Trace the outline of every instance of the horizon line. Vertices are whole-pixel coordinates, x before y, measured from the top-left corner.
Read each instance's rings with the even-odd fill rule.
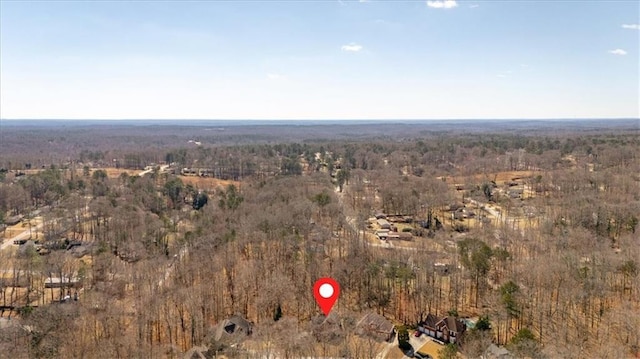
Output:
[[[197,121],[201,122],[206,121],[236,121],[240,122],[245,121],[263,122],[276,121],[300,122],[309,121],[355,122],[370,121],[375,122],[422,121],[569,121],[592,120],[640,120],[640,117],[560,117],[556,118],[552,117],[542,117],[498,118],[405,118],[400,118],[372,119],[368,118],[350,119],[317,118],[283,119],[276,118],[266,119],[254,119],[250,118],[240,119],[210,118],[212,119],[176,118],[87,118],[79,119],[57,118],[0,118],[0,121],[9,121],[13,122],[22,121],[28,122],[35,121],[57,121],[61,122],[86,121],[179,121]]]

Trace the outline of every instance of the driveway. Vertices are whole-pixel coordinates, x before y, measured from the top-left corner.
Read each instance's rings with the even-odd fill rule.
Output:
[[[0,250],[3,250],[9,246],[12,245],[15,240],[19,240],[28,239],[33,236],[34,236],[36,231],[41,229],[43,225],[42,221],[41,223],[37,224],[38,225],[33,226],[31,230],[27,229],[21,233],[9,239],[6,239],[5,242],[0,245]]]
[[[413,351],[414,353],[418,351],[423,345],[429,341],[429,337],[423,334],[419,337],[415,337],[415,331],[410,331],[410,336],[409,341],[412,347],[413,347]],[[409,359],[411,358],[405,355],[402,359]]]
[[[410,331],[409,341],[415,352],[416,352],[425,344],[430,340],[428,336],[424,335],[424,334],[419,337],[414,337],[415,331]],[[398,346],[397,335],[393,342],[386,345],[384,349],[376,356],[376,359],[386,359],[388,355],[390,350],[395,348],[399,352]],[[401,359],[413,359],[405,355]]]

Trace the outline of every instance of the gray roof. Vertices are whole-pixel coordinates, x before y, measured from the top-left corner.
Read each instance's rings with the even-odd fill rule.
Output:
[[[378,219],[377,221],[378,225],[382,227],[383,226],[390,226],[390,222],[389,222],[385,219]]]
[[[206,353],[208,349],[206,346],[195,346],[185,353],[183,356],[184,359],[206,359],[206,356],[203,354]]]
[[[228,319],[221,322],[218,326],[216,330],[215,339],[220,340],[224,336],[232,336],[238,334],[246,335],[250,335],[252,330],[252,324],[244,318],[238,315],[234,315]]]
[[[366,314],[356,325],[357,330],[364,330],[380,332],[389,333],[394,330],[394,325],[388,320],[384,317],[374,312]]]
[[[481,357],[483,359],[513,359],[515,358],[508,350],[503,347],[499,347],[494,344],[491,344],[485,351]]]

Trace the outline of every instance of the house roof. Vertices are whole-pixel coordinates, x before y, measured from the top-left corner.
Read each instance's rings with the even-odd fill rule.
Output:
[[[249,331],[251,324],[245,319],[238,315],[234,315],[227,320],[224,326],[225,330],[225,331],[229,332],[228,329],[233,329],[233,333],[239,330],[244,330],[245,334]]]
[[[378,221],[377,219],[378,225],[383,226],[390,226],[390,223],[385,219],[378,219]]]
[[[438,317],[430,313],[429,313],[424,321],[420,324],[427,327],[434,328],[438,327],[440,325],[444,325],[448,330],[453,331],[458,333],[462,333],[467,328],[464,322],[452,316],[442,317]]]
[[[439,320],[439,318],[434,315],[430,313],[426,316],[428,317],[421,323],[425,326],[432,327],[430,328],[435,328]]]
[[[367,329],[368,330],[375,330],[376,332],[380,332],[389,333],[394,330],[394,325],[388,320],[384,317],[376,313],[371,312],[367,314],[358,322],[356,326],[357,330]]]
[[[499,347],[494,344],[491,344],[485,351],[482,356],[483,359],[511,359],[515,358],[508,350],[503,347]]]
[[[451,331],[457,332],[459,333],[465,330],[466,328],[465,324],[461,321],[454,317],[450,316],[443,318],[443,321],[445,321],[448,329]]]
[[[195,346],[190,349],[190,350],[186,352],[183,356],[184,359],[206,359],[206,357],[204,354],[209,349],[205,346]]]
[[[237,334],[241,334],[248,335],[251,333],[251,328],[252,324],[248,321],[239,315],[235,315],[224,321],[220,322],[216,331],[216,340],[220,340],[225,335],[229,336]]]

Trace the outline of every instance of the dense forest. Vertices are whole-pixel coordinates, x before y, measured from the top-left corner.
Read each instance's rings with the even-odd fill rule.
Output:
[[[435,124],[382,124],[255,126],[122,126],[110,128],[97,125],[59,127],[3,126],[0,130],[0,222],[3,234],[0,255],[0,353],[11,358],[179,358],[198,347],[205,357],[384,357],[385,344],[358,333],[357,322],[365,313],[376,312],[400,328],[414,328],[430,314],[472,319],[477,323],[453,349],[453,355],[444,350],[439,357],[479,358],[491,343],[507,348],[517,358],[619,358],[640,356],[640,237],[637,232],[640,213],[640,139],[637,121],[597,122],[579,123]],[[341,284],[341,295],[330,317],[324,318],[310,291],[316,279],[329,275]],[[234,315],[251,322],[250,336],[221,337],[217,327]],[[401,239],[381,239],[378,219],[385,216]]]

